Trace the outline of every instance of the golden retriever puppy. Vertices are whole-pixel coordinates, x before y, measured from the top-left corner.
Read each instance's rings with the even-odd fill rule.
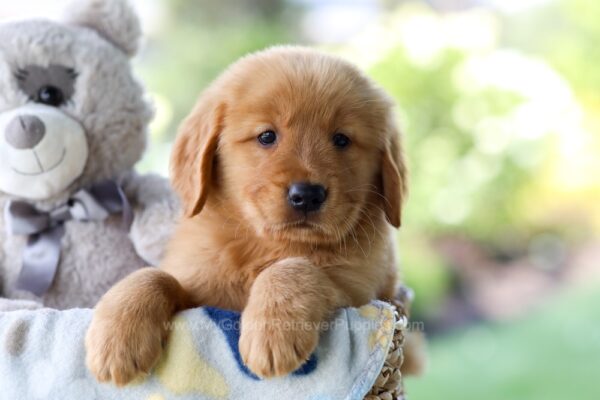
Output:
[[[178,310],[201,305],[242,311],[240,353],[249,369],[263,378],[291,373],[306,361],[317,345],[320,325],[339,307],[360,306],[376,298],[392,298],[396,276],[393,227],[401,226],[401,204],[406,192],[406,169],[391,99],[353,65],[335,57],[299,47],[276,47],[244,57],[230,67],[205,91],[179,131],[172,157],[172,182],[181,197],[185,212],[160,268],[149,268],[137,271],[111,289],[99,302],[86,338],[87,366],[100,381],[111,381],[121,385],[150,370],[160,357],[169,321]]]

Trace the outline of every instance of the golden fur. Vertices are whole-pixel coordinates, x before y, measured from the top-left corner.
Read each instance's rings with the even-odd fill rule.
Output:
[[[158,359],[167,332],[165,323],[182,308],[207,305],[242,311],[240,351],[246,365],[260,377],[282,376],[299,367],[309,356],[318,342],[319,322],[326,320],[337,307],[363,305],[372,299],[393,297],[396,275],[393,227],[400,226],[402,201],[406,193],[406,170],[398,131],[394,121],[392,101],[353,66],[337,58],[304,48],[278,47],[247,56],[230,67],[203,94],[181,128],[172,156],[172,180],[186,210],[160,269],[141,269],[108,291],[98,305],[86,339],[88,367],[101,380],[124,384],[149,371]],[[285,202],[288,185],[300,181],[319,183],[327,188],[327,198],[320,211],[301,216]],[[257,142],[257,136],[268,129],[278,134],[277,142],[267,149]],[[331,142],[335,132],[343,132],[353,141],[347,149],[338,149]]]

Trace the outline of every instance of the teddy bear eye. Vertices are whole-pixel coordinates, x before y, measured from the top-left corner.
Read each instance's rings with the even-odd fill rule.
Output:
[[[269,146],[273,144],[276,140],[277,136],[275,132],[271,130],[267,130],[259,135],[257,139],[261,145],[265,146]]]
[[[332,137],[332,141],[335,147],[342,149],[347,147],[350,145],[351,141],[347,136],[341,133],[337,133]]]
[[[54,86],[48,85],[40,88],[37,94],[37,98],[34,100],[38,103],[45,104],[50,106],[57,107],[61,105],[64,100],[64,96],[62,90]]]

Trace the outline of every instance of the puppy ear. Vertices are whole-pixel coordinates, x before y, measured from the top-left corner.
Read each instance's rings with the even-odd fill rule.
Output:
[[[388,222],[398,229],[401,225],[401,214],[402,204],[407,194],[407,185],[408,173],[401,143],[400,133],[395,125],[390,126],[386,146],[383,152],[381,169],[382,173],[382,190],[384,199],[384,209]]]
[[[187,217],[192,217],[200,213],[205,203],[210,189],[214,160],[217,149],[220,132],[222,131],[225,112],[224,103],[216,106],[211,102],[201,99],[192,112],[184,121],[177,136],[171,158],[171,178],[174,189],[179,195],[183,204],[184,212]]]
[[[136,54],[141,34],[141,28],[139,18],[127,0],[76,0],[71,2],[64,16],[65,22],[75,25],[86,27],[94,30],[101,36],[123,51],[130,57]]]

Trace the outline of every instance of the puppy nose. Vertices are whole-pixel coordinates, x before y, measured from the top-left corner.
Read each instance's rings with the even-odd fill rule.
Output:
[[[22,116],[15,117],[8,125],[5,131],[5,137],[7,142],[13,147],[17,149],[32,149],[42,140],[45,134],[45,126],[42,120],[33,115],[20,115]]]
[[[288,201],[292,208],[299,211],[310,212],[319,210],[323,203],[325,202],[327,195],[326,189],[321,185],[317,185],[304,182],[299,183],[295,183],[291,185],[288,191]]]

